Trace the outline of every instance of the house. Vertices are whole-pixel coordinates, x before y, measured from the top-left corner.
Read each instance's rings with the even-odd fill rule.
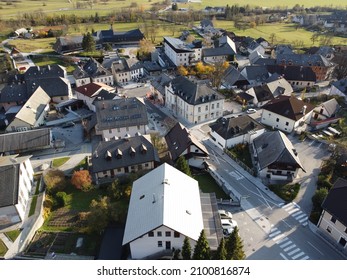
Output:
[[[19,111],[14,118],[10,123],[6,129],[7,132],[22,131],[29,130],[40,126],[44,124],[46,115],[49,110],[49,106],[50,98],[40,86],[32,95]]]
[[[117,137],[122,138],[128,136],[135,136],[137,132],[145,135],[147,130],[148,120],[146,106],[142,98],[121,98],[123,99],[105,100],[95,102],[97,122],[95,127],[97,135],[102,135],[103,140],[110,139]]]
[[[26,84],[11,84],[3,87],[0,91],[0,107],[2,107],[7,111],[12,107],[16,106],[20,106],[24,104],[27,101],[28,97],[27,89]]]
[[[285,134],[279,131],[269,131],[271,132],[266,132],[254,139],[253,144],[254,157],[260,177],[275,180],[285,180],[292,181],[297,175],[299,170],[301,169],[305,172],[303,165],[301,163],[297,152]]]
[[[157,151],[152,144],[149,136],[136,136],[131,137],[100,142],[93,149],[91,162],[92,164],[92,171],[94,178],[97,183],[101,180],[108,178],[114,178],[121,175],[139,172],[143,170],[150,170],[154,168],[159,161],[159,157]]]
[[[111,100],[117,98],[118,96],[116,93],[116,89],[107,85],[103,83],[96,83],[92,82],[94,83],[89,83],[79,87],[75,88],[74,91],[76,95],[76,98],[83,101],[84,103],[89,109],[90,110],[94,112],[96,111],[95,106],[95,104],[94,104],[96,100]]]
[[[291,84],[293,88],[298,89],[302,89],[307,87],[311,87],[317,82],[317,78],[315,73],[312,69],[311,67],[293,66],[270,65],[266,66],[268,70],[272,75],[276,73],[280,75],[284,78]]]
[[[135,81],[140,78],[144,77],[144,71],[143,64],[139,62],[136,58],[119,58],[119,59],[113,62],[111,68],[114,78],[115,81],[119,83],[126,83],[131,81]]]
[[[0,154],[9,154],[29,152],[36,150],[41,150],[51,148],[53,143],[52,133],[50,128],[43,128],[41,129],[37,129],[26,131],[17,132],[11,133],[0,134]]]
[[[255,52],[259,53],[260,55],[264,55],[265,53],[265,48],[259,43],[255,40],[254,40],[249,44],[247,46],[247,51],[250,55],[251,54]]]
[[[340,178],[338,178],[329,192],[322,204],[323,211],[322,212],[319,221],[317,225],[321,232],[327,236],[332,240],[346,253],[347,249],[346,242],[347,244],[347,205],[345,202],[347,195],[347,180]]]
[[[235,68],[234,66],[230,65],[225,71],[222,80],[222,87],[229,89],[234,88],[241,88],[249,86],[250,83],[248,81],[240,72],[240,71]]]
[[[299,99],[293,96],[286,96],[282,95],[272,100],[262,107],[261,123],[288,133],[290,133],[294,130],[298,130],[306,124],[310,122],[311,116],[314,106]]]
[[[204,226],[199,187],[197,181],[171,166],[165,163],[138,179],[133,184],[123,240],[123,245],[129,245],[132,259],[137,259],[150,258],[154,255],[158,255],[165,252],[171,255],[173,248],[181,249],[186,236],[188,239],[193,249]]]
[[[125,31],[115,31],[113,30],[113,26],[111,24],[111,28],[108,30],[100,30],[93,33],[92,35],[97,38],[97,42],[102,45],[109,44],[113,47],[130,46],[136,47],[139,46],[139,42],[143,39],[144,39],[144,35],[141,31],[140,29],[136,29]]]
[[[179,66],[181,65],[186,66],[195,64],[197,62],[201,61],[202,53],[202,42],[197,40],[192,42],[190,45],[178,39],[170,37],[164,37],[164,52],[175,66]]]
[[[338,103],[335,98],[333,98],[315,107],[312,114],[312,120],[324,120],[336,117],[336,114],[340,107]]]
[[[155,102],[160,104],[164,104],[165,100],[165,87],[168,86],[172,79],[166,74],[162,74],[150,80],[151,84],[152,98]]]
[[[165,138],[168,148],[171,160],[175,163],[180,156],[184,156],[187,161],[189,165],[198,168],[204,168],[204,161],[209,158],[209,153],[203,144],[198,141],[189,131],[185,126],[178,122],[175,126],[171,128],[169,132],[166,134]]]
[[[213,120],[223,115],[224,97],[216,91],[204,83],[198,82],[194,82],[183,76],[179,76],[172,80],[170,84],[165,87],[165,106],[175,115],[184,119],[190,123],[200,123],[204,121]]]
[[[268,71],[266,66],[262,66],[252,65],[250,66],[246,66],[241,70],[241,74],[246,78],[250,85],[251,86],[261,85],[264,84],[269,77],[270,76],[269,71]]]
[[[270,48],[270,44],[267,40],[262,37],[258,37],[260,38],[256,39],[256,42],[265,48],[265,49]]]
[[[316,75],[317,81],[323,81],[329,79],[334,69],[335,64],[331,62],[321,55],[317,54],[309,55],[311,54],[299,54],[294,53],[290,54],[277,54],[276,61],[277,65],[288,66],[298,66],[307,67],[311,68]]]
[[[87,84],[91,82],[103,83],[108,85],[111,86],[114,84],[114,78],[111,72],[109,71],[105,68],[97,61],[93,58],[90,58],[83,66],[79,66],[74,70],[73,75],[75,79],[76,83],[76,87],[79,87],[83,85]]]
[[[336,81],[331,84],[330,95],[336,95],[341,96],[345,98],[346,101],[347,99],[347,78],[346,78],[344,79],[343,79]]]
[[[214,41],[214,47],[212,48],[204,48],[202,51],[202,57],[204,62],[207,63],[214,63],[224,61],[233,61],[235,56],[237,52],[235,43],[227,36],[222,36]]]
[[[54,51],[60,54],[70,54],[76,52],[82,51],[83,49],[82,45],[83,37],[84,36],[66,36],[64,37],[58,37],[55,42],[53,46]],[[95,36],[94,39],[96,39]]]
[[[252,101],[247,103],[252,103],[257,106],[260,107],[264,105],[271,100],[278,96],[283,95],[290,95],[293,91],[292,87],[291,86],[285,79],[281,78],[280,78],[262,85],[256,86],[251,88],[246,91],[247,94],[253,97]]]
[[[307,52],[307,54],[312,54],[310,55],[316,54],[321,55],[325,58],[330,61],[335,57],[335,49],[332,47],[327,46],[323,46],[319,47],[313,46]]]
[[[253,119],[248,115],[241,115],[243,116],[226,118],[222,117],[215,122],[209,125],[211,129],[210,136],[210,140],[221,149],[228,148],[232,147],[240,143],[247,143],[251,144],[255,138],[265,132],[265,128],[260,124]]]
[[[4,156],[0,157],[0,228],[4,228],[23,221],[25,217],[25,213],[27,208],[29,199],[33,184],[33,176],[34,172],[29,159],[31,156],[18,157],[18,155],[12,155],[10,156]]]

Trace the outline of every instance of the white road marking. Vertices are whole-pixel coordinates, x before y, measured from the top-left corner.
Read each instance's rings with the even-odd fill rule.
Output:
[[[281,231],[276,231],[276,232],[269,234],[270,239],[271,238],[281,233]]]
[[[294,205],[300,209],[300,207],[296,202],[292,202]]]
[[[286,224],[289,228],[292,228],[292,226],[285,221],[283,219],[282,222]]]
[[[305,256],[304,258],[301,258],[301,260],[308,260],[309,258],[309,256]]]
[[[290,256],[300,251],[299,247],[298,249],[297,247],[296,249],[288,253],[289,257]]]
[[[277,242],[275,243],[280,244],[288,240],[288,237],[286,237],[282,239],[277,241]]]
[[[301,225],[306,226],[307,226],[308,223],[306,222]]]
[[[295,208],[287,212],[290,214],[292,214],[298,211],[301,211],[297,208]]]
[[[289,241],[285,243],[281,245],[280,244],[280,248],[284,248],[291,244],[292,242],[293,241]]]
[[[295,213],[292,215],[294,217],[303,213],[304,212],[300,211]]]
[[[294,260],[300,257],[305,254],[304,252],[300,252],[300,253],[292,257],[293,260],[294,258]]]
[[[288,203],[290,204],[287,204],[282,207],[284,209],[288,209],[286,208],[292,207],[290,208],[294,207],[292,203]]]
[[[275,241],[279,239],[281,239],[286,235],[283,234],[281,234],[273,238],[274,242]]]
[[[302,223],[308,220],[308,219],[307,215],[306,217],[298,221],[301,223]]]
[[[296,247],[296,245],[294,244],[284,249],[285,253],[286,252]]]
[[[278,207],[283,207],[284,205],[284,203],[280,203],[279,205],[278,203]]]
[[[302,214],[297,217],[296,216],[296,220],[299,220],[306,216],[306,214]]]
[[[286,258],[281,252],[280,255],[283,259],[288,260],[288,258]]]

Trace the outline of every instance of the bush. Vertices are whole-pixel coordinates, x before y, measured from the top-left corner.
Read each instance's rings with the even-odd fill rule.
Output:
[[[311,213],[309,219],[310,221],[316,225],[317,225],[320,217],[321,213],[320,211],[314,211],[312,212]]]
[[[57,192],[55,196],[56,202],[56,206],[58,207],[62,207],[66,206],[67,202],[67,194],[64,192],[58,192],[58,194]]]
[[[44,176],[44,181],[46,185],[46,189],[48,194],[55,194],[56,192],[63,191],[66,186],[66,182],[64,172],[60,170],[56,169],[51,169],[47,171],[47,172]]]
[[[82,191],[86,192],[92,189],[92,179],[88,170],[82,170],[78,171],[74,171],[73,175],[71,179],[71,183],[78,189],[82,190]]]

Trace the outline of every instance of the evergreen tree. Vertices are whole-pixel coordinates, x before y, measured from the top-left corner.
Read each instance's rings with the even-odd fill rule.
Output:
[[[187,175],[191,177],[192,177],[192,176],[187,160],[183,157],[185,156],[180,156],[177,161],[176,164],[176,168]]]
[[[240,260],[245,259],[245,254],[243,250],[243,246],[242,241],[239,235],[239,232],[237,227],[235,227],[235,228],[226,241],[225,247],[227,252],[226,259],[231,260]]]
[[[226,260],[227,258],[227,252],[225,246],[225,242],[224,238],[223,238],[220,243],[218,247],[216,252],[215,253],[213,258],[216,260]]]
[[[186,236],[184,240],[182,248],[182,252],[181,252],[183,260],[190,260],[191,258],[191,252],[192,254],[191,246],[189,240],[190,239]]]
[[[210,254],[210,248],[204,232],[204,230],[202,230],[200,234],[199,238],[196,245],[194,249],[193,258],[195,260],[209,260],[211,259]]]
[[[96,42],[95,41],[91,33],[89,32],[83,36],[82,43],[82,47],[84,51],[89,52],[95,51]]]

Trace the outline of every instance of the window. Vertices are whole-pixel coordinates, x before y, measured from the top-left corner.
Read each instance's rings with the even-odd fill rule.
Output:
[[[330,220],[331,222],[335,224],[336,222],[336,218],[332,216]]]
[[[162,241],[158,241],[158,247],[163,247]]]
[[[162,232],[160,231],[157,232],[157,237],[161,237],[162,236]]]
[[[174,237],[177,238],[181,237],[180,236],[180,233],[175,231],[174,233]]]
[[[279,122],[279,118],[276,118],[276,122]]]
[[[201,119],[200,115],[199,117],[198,115],[198,121],[202,120]]]
[[[219,108],[219,103],[217,103],[217,108]]]
[[[208,105],[205,106],[205,111],[208,111]]]
[[[214,104],[213,105],[212,103],[211,108],[214,109]]]
[[[166,237],[171,237],[171,232],[170,231],[166,231],[165,234]]]
[[[112,133],[112,129],[109,129],[109,133],[111,134]]]
[[[341,237],[339,241],[339,245],[340,243],[344,248],[347,242],[345,238]]]
[[[201,107],[198,107],[198,111],[200,114],[201,110]]]
[[[145,163],[145,167],[148,167],[150,165],[147,163]]]
[[[137,125],[137,129],[140,130],[140,125]]]
[[[286,126],[290,125],[289,124],[289,122],[286,122]]]
[[[154,237],[154,232],[152,231],[151,230],[148,234],[149,237]]]
[[[329,226],[325,229],[330,233],[332,232],[332,230],[330,226]]]
[[[208,115],[206,113],[205,118],[206,119],[208,119]]]

